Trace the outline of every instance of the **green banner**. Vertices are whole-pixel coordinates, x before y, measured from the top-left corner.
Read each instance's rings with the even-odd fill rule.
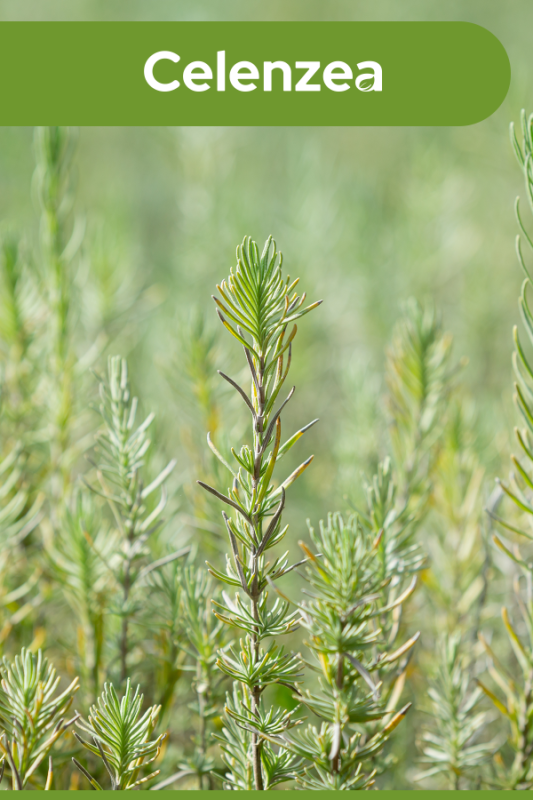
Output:
[[[490,116],[504,100],[510,81],[510,64],[500,40],[483,27],[462,22],[0,22],[0,61],[3,77],[0,125],[280,125],[287,126],[334,125],[433,126],[474,124]]]

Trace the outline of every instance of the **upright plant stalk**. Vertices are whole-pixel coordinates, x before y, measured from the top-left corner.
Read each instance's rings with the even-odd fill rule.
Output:
[[[108,610],[112,604],[117,585],[110,577],[120,564],[118,534],[105,522],[92,494],[80,486],[70,506],[65,508],[53,537],[47,548],[51,568],[78,623],[77,637],[78,647],[78,656],[82,678],[82,688],[94,702],[99,694],[103,669],[104,646],[108,624]]]
[[[240,725],[252,729],[251,742],[254,788],[260,790],[273,783],[274,775],[264,756],[264,744],[258,732],[268,729],[269,722],[262,705],[262,694],[269,684],[294,682],[299,674],[299,662],[295,657],[285,654],[274,642],[265,650],[261,647],[263,640],[293,631],[297,617],[289,612],[289,604],[278,598],[272,606],[268,602],[267,585],[291,571],[286,553],[270,561],[266,561],[266,553],[283,539],[289,526],[281,526],[286,491],[311,462],[311,456],[276,488],[273,482],[273,472],[277,463],[316,420],[300,430],[281,445],[281,412],[294,394],[294,386],[276,410],[276,401],[286,380],[291,363],[292,343],[297,331],[296,321],[320,303],[304,307],[305,294],[299,296],[294,289],[298,282],[282,277],[282,258],[270,236],[261,255],[255,242],[247,237],[237,249],[237,266],[228,279],[217,286],[221,297],[214,297],[221,323],[243,346],[251,378],[250,396],[226,374],[220,373],[242,398],[252,418],[252,446],[244,445],[239,452],[232,448],[235,468],[220,454],[208,436],[208,443],[215,454],[231,473],[232,483],[226,495],[200,481],[202,487],[216,496],[231,509],[231,516],[222,511],[231,546],[232,562],[228,556],[225,574],[208,565],[213,575],[242,592],[247,600],[247,607],[237,592],[234,601],[225,593],[215,613],[224,622],[246,632],[239,651],[232,649],[221,652],[218,664],[220,669],[242,685],[242,709],[227,712],[231,715],[245,715]]]
[[[150,446],[147,431],[155,415],[151,414],[136,428],[137,398],[131,396],[126,360],[116,356],[109,359],[107,380],[100,383],[101,413],[104,425],[97,438],[97,453],[100,459],[96,469],[101,488],[90,487],[106,499],[111,509],[120,541],[118,549],[119,564],[113,573],[121,595],[116,599],[115,610],[121,621],[119,644],[120,683],[124,684],[129,673],[128,660],[131,648],[130,625],[139,612],[139,598],[136,591],[152,571],[189,552],[189,548],[177,550],[160,560],[147,563],[150,553],[147,542],[164,524],[161,516],[166,504],[165,482],[175,465],[173,460],[147,486],[145,479],[144,458]],[[160,487],[160,499],[152,506],[150,498]]]
[[[184,764],[184,768],[195,772],[198,777],[199,789],[212,788],[212,771],[215,763],[208,753],[209,741],[209,722],[216,714],[224,693],[223,676],[217,675],[215,669],[217,654],[227,643],[228,631],[225,625],[215,618],[210,607],[212,598],[219,595],[213,591],[212,579],[205,573],[190,566],[181,572],[182,599],[182,633],[180,646],[195,662],[188,668],[194,671],[194,688],[196,695],[196,701],[193,705],[199,720],[198,733],[194,740],[195,744],[195,751],[192,757]]]
[[[438,452],[437,444],[443,428],[446,404],[452,384],[451,349],[452,337],[444,332],[435,311],[423,307],[413,298],[407,304],[405,314],[396,326],[390,347],[387,353],[386,380],[388,391],[388,404],[391,418],[390,433],[397,471],[401,480],[401,494],[410,498],[411,504],[420,514],[424,511],[431,488],[430,478]]]
[[[473,446],[473,414],[456,377],[461,365],[452,361],[452,337],[444,331],[436,313],[411,300],[395,330],[387,358],[388,403],[391,417],[391,437],[398,472],[402,480],[402,491],[409,500],[410,510],[418,523],[424,521],[423,534],[432,569],[424,576],[430,602],[437,610],[440,624],[452,632],[460,623],[464,629],[477,617],[486,593],[487,560],[482,531],[483,508],[481,495],[483,472]]]
[[[429,567],[425,572],[423,582],[425,598],[424,611],[419,623],[423,631],[417,657],[422,675],[435,673],[435,649],[443,631],[462,632],[465,643],[476,639],[488,589],[488,573],[490,562],[484,540],[482,493],[483,472],[473,446],[473,414],[456,377],[464,361],[454,365],[452,358],[452,337],[445,332],[435,312],[412,300],[396,328],[387,361],[387,380],[392,421],[391,438],[409,509],[428,555]],[[421,743],[424,763],[430,763],[432,753],[444,771],[443,752],[447,749],[446,764],[467,763],[471,755],[470,744],[483,738],[485,718],[468,707],[466,698],[480,699],[470,686],[473,682],[473,662],[460,658],[461,677],[465,679],[463,707],[457,706],[452,696],[455,686],[451,678],[445,684],[443,676],[450,675],[449,648],[438,648],[440,684],[431,683],[428,690],[441,698],[440,753],[435,757],[436,749]],[[456,739],[454,726],[461,714],[462,736],[470,725],[474,726],[466,738]],[[440,772],[438,768],[424,772],[422,778],[431,778]],[[428,737],[434,737],[433,729],[422,723]]]
[[[53,494],[57,500],[64,494],[69,480],[69,468],[64,462],[65,454],[71,443],[71,425],[74,412],[74,372],[75,358],[72,346],[72,323],[71,316],[73,273],[73,262],[82,240],[83,230],[72,222],[73,191],[72,182],[72,160],[75,142],[73,130],[62,127],[42,127],[35,130],[35,147],[37,163],[34,179],[41,210],[41,264],[49,314],[50,358],[49,365],[52,377],[52,384],[48,390],[51,394],[49,402],[51,413],[51,466],[53,474]]]
[[[222,519],[217,523],[213,521],[218,511],[218,500],[210,494],[198,492],[194,481],[199,474],[211,485],[217,485],[224,477],[225,469],[211,451],[205,449],[205,437],[208,431],[220,448],[232,438],[229,431],[233,425],[221,427],[221,412],[224,407],[227,415],[229,404],[240,412],[241,397],[233,396],[233,389],[229,384],[220,381],[216,369],[222,345],[216,320],[207,319],[204,313],[194,309],[190,317],[183,320],[175,340],[175,352],[165,370],[166,377],[172,392],[173,403],[178,402],[180,409],[180,437],[187,463],[187,474],[194,477],[192,484],[188,478],[183,485],[193,516],[180,515],[183,521],[197,530],[201,538],[198,546],[212,559],[226,549],[226,529]]]
[[[482,640],[489,657],[489,672],[498,688],[495,693],[487,687],[481,686],[510,724],[509,744],[514,752],[512,764],[502,763],[497,771],[498,785],[508,788],[530,789],[533,785],[533,620],[533,570],[530,556],[524,555],[513,541],[517,535],[529,541],[533,540],[533,367],[519,336],[516,325],[513,330],[515,348],[513,363],[516,379],[514,400],[526,427],[515,430],[521,457],[511,456],[513,470],[508,483],[498,481],[502,491],[514,504],[514,515],[509,513],[503,518],[490,511],[492,517],[503,527],[507,541],[497,535],[493,536],[494,543],[519,567],[520,577],[516,577],[514,588],[519,611],[522,618],[522,632],[513,621],[507,609],[502,607],[503,621],[521,673],[519,680],[513,677],[482,636]],[[516,240],[517,255],[525,274],[519,304],[522,319],[529,343],[533,343],[533,317],[528,298],[531,288],[531,274],[522,248],[524,241],[531,257],[533,253],[533,242],[522,219],[518,197],[515,207],[520,233]],[[528,117],[522,110],[521,121],[523,141],[521,145],[511,124],[511,141],[524,175],[526,192],[530,209],[533,213],[533,114]]]
[[[178,771],[166,778],[154,788],[163,789],[182,779],[196,776],[200,790],[213,788],[213,777],[215,769],[215,761],[210,751],[213,720],[220,715],[220,708],[224,700],[226,679],[216,668],[218,653],[228,642],[228,628],[224,623],[216,619],[212,611],[212,600],[221,593],[214,586],[211,578],[204,569],[197,568],[191,564],[184,567],[175,563],[156,575],[153,582],[162,588],[161,597],[176,609],[172,626],[175,647],[174,666],[176,673],[189,672],[195,698],[188,706],[198,718],[197,732],[193,739],[193,752],[178,764]],[[166,682],[172,689],[176,679]],[[181,656],[176,670],[177,653]]]
[[[424,754],[421,760],[428,767],[415,779],[422,780],[441,775],[446,781],[446,788],[455,790],[478,787],[482,777],[481,769],[498,747],[495,741],[485,741],[489,715],[478,707],[484,691],[472,681],[468,656],[461,649],[461,637],[457,632],[441,639],[437,655],[438,664],[433,681],[428,691],[432,707],[430,713],[434,721],[431,727],[423,732],[421,748]]]
[[[0,361],[2,377],[2,406],[3,410],[2,431],[4,446],[22,440],[27,444],[39,426],[42,409],[36,400],[37,378],[39,372],[37,367],[36,338],[43,321],[43,306],[38,293],[35,278],[27,263],[22,245],[13,234],[6,234],[0,245]]]
[[[406,715],[410,704],[396,711],[404,682],[407,658],[418,637],[418,633],[397,647],[394,642],[398,628],[398,610],[414,589],[416,580],[411,573],[420,568],[422,561],[417,550],[408,544],[391,520],[391,525],[376,534],[369,520],[355,515],[346,520],[339,514],[329,514],[326,524],[321,522],[319,532],[310,531],[316,554],[301,542],[307,556],[306,573],[311,588],[305,593],[310,597],[300,607],[303,626],[308,633],[307,645],[313,654],[309,666],[320,675],[318,688],[301,692],[299,700],[322,721],[319,730],[312,724],[291,734],[270,737],[270,741],[281,744],[296,756],[305,759],[304,768],[297,771],[296,779],[301,788],[317,790],[343,790],[364,789],[372,786],[377,769],[375,762],[390,734]],[[383,685],[387,672],[396,673],[390,688]]]

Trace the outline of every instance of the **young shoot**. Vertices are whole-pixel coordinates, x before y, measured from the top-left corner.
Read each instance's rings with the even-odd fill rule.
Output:
[[[276,642],[279,637],[294,630],[297,625],[297,614],[291,612],[289,603],[278,597],[272,602],[267,591],[269,584],[279,580],[293,569],[287,553],[271,557],[269,552],[282,542],[288,529],[282,520],[287,490],[311,463],[312,455],[278,485],[273,478],[276,465],[317,419],[303,427],[282,443],[282,412],[296,390],[292,387],[283,401],[279,399],[290,369],[293,343],[297,330],[296,322],[320,303],[305,306],[305,293],[299,295],[296,290],[298,282],[282,275],[282,259],[271,236],[267,241],[261,255],[255,242],[247,236],[237,250],[237,264],[227,280],[217,286],[220,295],[214,298],[221,323],[243,347],[251,382],[249,394],[227,374],[219,373],[241,397],[251,418],[251,442],[238,449],[232,448],[230,459],[221,455],[209,436],[208,444],[230,474],[230,484],[225,493],[200,481],[200,485],[224,504],[223,516],[231,547],[224,573],[208,565],[212,574],[238,591],[232,599],[227,592],[215,607],[216,616],[228,625],[243,632],[240,644],[219,653],[218,667],[238,684],[226,707],[228,744],[224,750],[229,784],[235,788],[248,778],[234,773],[232,757],[228,755],[234,725],[245,730],[246,748],[243,763],[250,760],[254,783],[240,788],[266,789],[287,777],[286,753],[275,754],[265,743],[264,735],[291,726],[291,716],[264,707],[263,694],[268,686],[276,683],[293,685],[300,675],[300,664],[297,658],[284,652]]]

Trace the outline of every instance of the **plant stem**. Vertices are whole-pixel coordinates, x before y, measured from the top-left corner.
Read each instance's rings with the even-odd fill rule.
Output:
[[[518,772],[518,779],[513,788],[522,783],[526,778],[530,758],[533,746],[528,742],[530,725],[530,716],[529,712],[532,700],[533,689],[531,673],[525,685],[521,724],[519,727],[519,748],[517,758],[519,767]]]
[[[264,357],[261,355],[257,371],[257,416],[254,427],[254,463],[255,469],[252,483],[254,492],[256,492],[260,477],[263,439],[263,417],[265,400],[264,389],[264,372],[265,366]],[[254,781],[256,790],[263,790],[263,780],[261,766],[261,754],[262,742],[257,733],[252,732],[252,750]],[[253,572],[253,578],[251,594],[251,608],[254,621],[259,619],[257,602],[259,597],[258,582],[258,560],[256,548],[253,544],[252,556]],[[257,518],[258,505],[252,512],[253,527],[256,541],[260,542],[262,538],[261,531],[261,523]],[[254,686],[252,693],[252,712],[257,714],[260,704],[261,690],[259,686]],[[259,646],[260,642],[257,628],[254,628],[252,636],[255,660],[259,659]]]
[[[122,618],[122,626],[120,644],[120,657],[121,671],[120,676],[121,684],[124,684],[127,678],[128,633],[129,619],[127,614],[124,614]],[[128,561],[125,568],[123,588],[123,596],[124,606],[126,606],[128,601],[130,588],[130,561]]]

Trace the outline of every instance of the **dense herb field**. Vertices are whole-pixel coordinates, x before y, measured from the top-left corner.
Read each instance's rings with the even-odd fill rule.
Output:
[[[494,31],[511,56],[513,80],[509,97],[494,116],[474,127],[445,129],[238,128],[0,129],[0,504],[1,788],[87,789],[91,786],[158,788],[530,788],[533,777],[533,615],[531,579],[533,412],[531,286],[520,282],[533,267],[531,128],[518,126],[515,155],[504,128],[531,92],[529,57],[533,9],[523,0],[417,1],[287,1],[256,5],[229,0],[219,12],[226,19],[468,19]],[[217,18],[210,2],[165,0],[79,3],[0,0],[2,18]],[[512,252],[517,232],[525,272]],[[518,222],[512,205],[521,194]]]
[[[356,263],[343,291],[325,267],[320,281],[296,246],[287,265],[270,237],[263,246],[245,237],[231,266],[231,249],[207,240],[202,258],[215,260],[208,270],[196,261],[203,241],[201,234],[176,281],[190,281],[199,302],[191,310],[165,296],[169,287],[123,256],[112,219],[99,222],[76,202],[78,132],[60,128],[35,129],[32,192],[39,223],[22,230],[13,221],[3,230],[1,269],[2,448],[0,504],[2,563],[0,636],[4,655],[0,708],[3,780],[15,788],[130,788],[140,783],[156,787],[362,789],[371,787],[530,788],[532,777],[533,606],[528,542],[532,537],[533,317],[529,308],[533,182],[531,121],[524,117],[514,145],[527,196],[515,207],[519,232],[516,251],[525,276],[519,302],[524,333],[515,335],[515,402],[520,420],[510,476],[494,487],[490,474],[506,475],[507,423],[492,440],[486,431],[496,403],[482,397],[431,299],[405,301],[379,369],[356,350],[348,356]],[[200,193],[193,205],[189,225],[215,198]],[[204,160],[213,145],[199,135]],[[219,272],[216,288],[205,280],[212,269]]]

